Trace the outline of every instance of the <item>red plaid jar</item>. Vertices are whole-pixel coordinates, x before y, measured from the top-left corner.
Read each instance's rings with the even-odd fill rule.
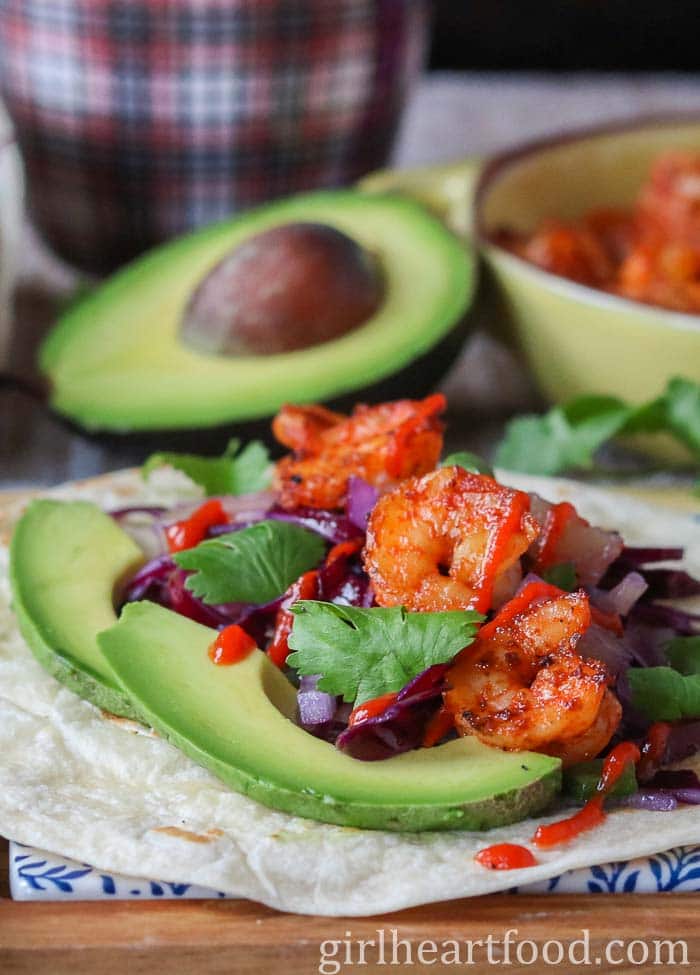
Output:
[[[267,200],[306,189],[347,183],[385,162],[391,147],[409,84],[422,65],[427,8],[424,0],[0,0],[0,90],[12,117],[26,166],[31,210],[47,241],[67,260],[95,272],[112,269],[153,244]]]

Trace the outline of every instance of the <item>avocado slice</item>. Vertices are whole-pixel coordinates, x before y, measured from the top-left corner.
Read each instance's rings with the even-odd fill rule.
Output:
[[[139,713],[125,696],[97,644],[97,633],[116,622],[114,592],[120,581],[143,563],[143,554],[137,545],[112,519],[93,504],[42,499],[31,502],[15,528],[11,545],[11,579],[14,607],[22,634],[40,663],[54,676],[75,692],[101,708],[122,716],[138,718]]]
[[[506,753],[483,745],[473,738],[462,738],[431,749],[421,749],[378,762],[364,762],[353,759],[293,723],[297,696],[291,684],[260,650],[254,650],[243,662],[230,666],[213,665],[207,652],[216,632],[153,604],[145,602],[126,606],[118,623],[98,637],[99,645],[126,692],[156,730],[236,790],[268,806],[320,821],[364,828],[411,831],[453,829],[479,830],[517,821],[544,808],[560,787],[559,760],[535,753]]]
[[[121,432],[196,429],[258,419],[274,413],[284,401],[334,400],[352,392],[378,390],[376,385],[388,380],[381,391],[394,396],[396,374],[410,373],[416,380],[412,395],[447,369],[455,354],[455,336],[461,344],[464,316],[475,287],[475,260],[472,249],[457,239],[442,223],[414,201],[396,196],[344,190],[319,192],[277,202],[157,248],[111,278],[64,314],[42,345],[39,365],[49,381],[51,406],[61,414],[88,429]],[[378,261],[384,284],[383,300],[375,312],[360,325],[337,339],[285,353],[241,356],[206,353],[183,341],[180,329],[188,304],[202,282],[236,246],[271,228],[300,221],[327,225],[349,236]],[[427,365],[440,357],[439,373]]]

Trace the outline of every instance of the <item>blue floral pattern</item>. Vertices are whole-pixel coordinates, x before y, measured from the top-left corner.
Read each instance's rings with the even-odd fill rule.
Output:
[[[569,871],[559,877],[514,889],[518,892],[547,893],[554,891],[561,893],[654,893],[663,891],[692,892],[700,891],[700,846],[678,847],[678,848],[628,862],[617,862]]]
[[[155,881],[105,873],[84,864],[11,842],[10,847],[10,879],[13,898],[23,900],[57,900],[69,898],[80,900],[109,899],[162,899],[185,898],[209,899],[231,897],[225,893],[191,884]],[[671,891],[700,892],[700,845],[678,848],[628,862],[617,862],[569,871],[557,877],[512,889],[517,893],[641,893]]]
[[[80,864],[63,857],[11,842],[10,847],[10,885],[13,898],[20,900],[58,900],[71,898],[76,900],[123,899],[223,898],[229,896],[224,893],[188,883],[163,882],[105,873],[85,864]]]

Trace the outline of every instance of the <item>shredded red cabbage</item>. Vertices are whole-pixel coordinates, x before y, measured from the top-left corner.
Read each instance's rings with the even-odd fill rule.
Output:
[[[381,714],[359,722],[343,731],[337,738],[336,747],[355,758],[367,761],[381,760],[420,747],[427,723],[440,704],[445,674],[449,668],[450,664],[437,664],[425,670],[405,686],[399,693],[395,702]]]
[[[346,516],[326,510],[300,507],[290,511],[274,506],[268,510],[265,517],[269,519],[292,522],[317,533],[331,543],[336,544],[356,538],[363,533]]]
[[[700,720],[693,720],[673,725],[668,738],[663,764],[670,764],[685,760],[700,751]]]

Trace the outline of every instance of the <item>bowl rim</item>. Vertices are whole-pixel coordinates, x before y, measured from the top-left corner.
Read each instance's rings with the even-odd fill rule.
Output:
[[[518,143],[488,158],[479,174],[473,196],[474,234],[480,250],[496,252],[499,260],[521,274],[528,275],[546,289],[607,311],[635,313],[651,324],[661,324],[685,331],[700,331],[700,313],[680,312],[617,295],[579,283],[540,268],[498,244],[485,229],[483,213],[485,199],[499,178],[514,165],[549,149],[593,138],[646,129],[690,123],[700,124],[700,111],[652,113],[594,124],[575,127]]]

